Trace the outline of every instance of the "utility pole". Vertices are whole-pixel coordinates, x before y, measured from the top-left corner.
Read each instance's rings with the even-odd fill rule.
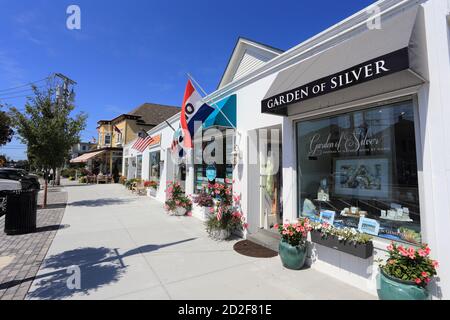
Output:
[[[66,76],[61,73],[56,73],[55,72],[54,77],[62,80],[62,84],[63,85],[59,84],[56,89],[56,94],[57,102],[58,104],[65,103],[67,102],[69,97],[74,94],[73,86],[77,84],[75,81]],[[55,173],[54,174],[54,180],[53,184],[60,185],[60,180],[61,168],[57,168]],[[73,88],[69,90],[70,86]]]

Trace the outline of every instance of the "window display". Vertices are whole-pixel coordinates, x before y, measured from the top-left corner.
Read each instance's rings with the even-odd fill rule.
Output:
[[[150,180],[155,181],[159,181],[160,179],[160,151],[153,151],[155,152],[150,152],[149,157],[149,162],[150,160],[149,166],[149,170],[150,170],[149,174]]]
[[[413,101],[407,101],[376,107],[315,120],[300,121],[296,124],[298,163],[299,216],[307,217],[318,220],[325,216],[334,216],[333,224],[337,227],[352,227],[357,229],[363,219],[375,219],[380,225],[376,235],[383,238],[420,244],[421,240],[419,199]]]
[[[202,142],[201,148],[195,148],[195,157],[196,163],[202,162],[202,164],[195,164],[194,168],[195,172],[195,177],[194,193],[196,194],[200,192],[203,188],[207,187],[209,182],[215,182],[223,184],[231,185],[233,177],[233,164],[227,163],[227,159],[231,153],[233,149],[233,144],[227,143],[227,139],[222,139],[223,143],[223,152],[222,150],[223,158],[221,163],[209,164],[205,163],[203,157],[203,152],[208,145],[213,142],[210,141]],[[214,179],[210,180],[212,178],[210,173],[214,171]],[[215,157],[215,149],[210,156]]]

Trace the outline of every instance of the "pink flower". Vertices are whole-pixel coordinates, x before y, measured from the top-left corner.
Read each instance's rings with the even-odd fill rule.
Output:
[[[414,248],[410,247],[407,251],[408,251],[408,255],[410,259],[415,259],[415,254],[416,252]]]
[[[415,281],[416,284],[421,284],[422,281],[418,278],[416,278]]]
[[[185,214],[189,217],[192,217],[192,212],[190,211]]]
[[[287,235],[288,233],[288,231],[284,230],[282,232],[283,235]]]
[[[429,278],[425,278],[424,280],[426,284],[430,284],[428,283],[432,280]]]
[[[439,265],[438,261],[434,260],[432,261],[432,265],[435,269],[439,267]]]
[[[427,278],[428,277],[428,273],[424,271],[421,273],[421,275],[422,277]]]
[[[279,224],[275,224],[274,227],[276,229],[280,228],[279,227]]]
[[[420,249],[418,249],[418,252],[419,256],[424,257],[428,256],[426,255],[428,254],[424,251],[426,250]]]
[[[389,251],[393,251],[394,249],[392,244],[391,243],[388,247],[387,245],[387,250]]]
[[[248,223],[244,223],[243,227],[244,229],[248,229],[248,225],[249,227]]]

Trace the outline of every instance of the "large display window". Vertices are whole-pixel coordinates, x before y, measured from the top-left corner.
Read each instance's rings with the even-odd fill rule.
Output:
[[[419,198],[415,133],[414,107],[413,100],[409,100],[318,119],[302,121],[296,123],[298,165],[299,215],[317,220],[324,219],[338,227],[352,227],[384,238],[417,244],[421,243]],[[362,225],[372,227],[365,230]]]

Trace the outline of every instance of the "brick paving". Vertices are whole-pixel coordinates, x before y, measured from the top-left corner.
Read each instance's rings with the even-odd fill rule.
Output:
[[[67,192],[63,189],[59,187],[49,188],[48,197],[48,203],[49,205],[47,209],[39,209],[37,213],[37,232],[29,234],[8,236],[4,232],[4,216],[0,218],[0,258],[6,262],[6,266],[2,266],[0,262],[0,300],[23,300],[28,292],[29,288],[41,265],[58,229],[64,227],[60,225],[64,213],[67,200]],[[39,192],[38,202],[42,204],[42,192]],[[8,263],[12,258],[12,262]]]

